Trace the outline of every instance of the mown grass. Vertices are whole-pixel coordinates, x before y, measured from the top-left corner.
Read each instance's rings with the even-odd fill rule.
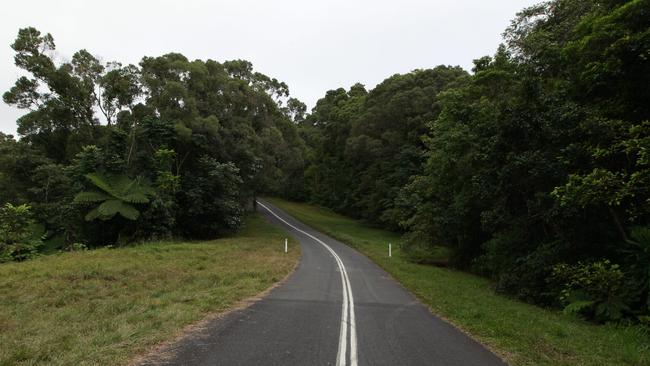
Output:
[[[399,234],[367,227],[354,220],[314,206],[277,199],[268,200],[305,223],[356,248],[381,266],[439,315],[465,331],[500,355],[511,365],[650,365],[650,337],[644,329],[634,326],[595,325],[563,314],[523,303],[495,294],[488,280],[462,272],[409,262],[399,248]],[[388,259],[387,246],[389,242],[393,242],[393,257]]]
[[[0,265],[0,365],[124,365],[134,356],[144,352],[157,343],[172,338],[184,327],[212,313],[225,311],[241,300],[258,294],[286,276],[293,268],[300,254],[297,244],[287,255],[283,251],[284,233],[253,215],[247,221],[245,229],[233,237],[203,242],[175,243],[155,243],[115,249],[104,249],[44,256],[31,261]]]

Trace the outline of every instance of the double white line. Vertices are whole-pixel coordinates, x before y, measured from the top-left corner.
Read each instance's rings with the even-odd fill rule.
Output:
[[[342,312],[339,339],[339,346],[337,356],[337,366],[347,366],[347,360],[348,333],[349,333],[350,355],[350,366],[357,366],[358,362],[357,351],[357,343],[354,301],[351,287],[348,275],[345,266],[340,258],[332,248],[321,240],[314,236],[302,230],[287,222],[265,205],[257,201],[258,204],[278,219],[295,230],[309,237],[322,245],[332,254],[338,265],[341,277],[343,292]]]

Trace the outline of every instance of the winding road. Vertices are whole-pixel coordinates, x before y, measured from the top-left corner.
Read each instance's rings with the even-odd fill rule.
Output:
[[[460,331],[435,316],[383,270],[357,251],[305,225],[266,201],[258,200],[258,211],[272,224],[282,227],[301,243],[302,257],[296,270],[287,281],[247,308],[235,311],[222,318],[211,321],[204,330],[201,337],[188,337],[170,346],[172,357],[156,364],[177,365],[333,365],[339,366],[376,365],[414,365],[479,366],[506,365],[499,358]]]

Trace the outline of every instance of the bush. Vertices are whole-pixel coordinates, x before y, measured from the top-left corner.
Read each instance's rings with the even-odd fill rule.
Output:
[[[549,288],[547,280],[555,263],[559,262],[558,257],[559,248],[557,243],[551,243],[540,246],[530,254],[515,259],[513,264],[504,264],[504,270],[498,276],[496,282],[496,291],[513,297],[526,302],[539,304],[548,306],[557,303],[553,295]]]
[[[0,262],[15,261],[22,261],[36,256],[38,247],[42,245],[42,241],[34,232],[33,228],[35,224],[31,216],[30,207],[25,204],[17,206],[8,203],[0,209]]]
[[[143,212],[138,221],[134,239],[142,241],[148,241],[165,240],[170,239],[173,235],[173,230],[176,224],[175,217],[176,206],[173,200],[155,195],[151,200],[147,209]]]
[[[242,199],[240,195],[242,184],[242,180],[239,174],[239,169],[232,163],[220,163],[208,156],[200,158],[196,169],[182,180],[182,188],[179,193],[180,199],[179,209],[180,213],[178,223],[186,236],[197,238],[211,238],[235,231],[241,226],[244,211]]]
[[[575,265],[559,264],[554,267],[549,281],[556,287],[558,299],[563,306],[566,313],[577,314],[598,322],[616,321],[622,319],[624,315],[630,311],[628,304],[633,300],[625,285],[626,281],[625,275],[617,264],[613,264],[608,260],[603,260],[591,263],[579,263]]]
[[[139,221],[135,236],[137,240],[163,240],[171,238],[176,224],[176,214],[178,207],[175,197],[181,187],[181,177],[172,173],[172,166],[176,155],[174,151],[169,149],[160,149],[155,152],[154,159],[154,163],[156,175],[153,187],[154,193],[148,207],[143,213]]]

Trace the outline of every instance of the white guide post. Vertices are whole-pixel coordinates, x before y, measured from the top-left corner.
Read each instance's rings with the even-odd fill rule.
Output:
[[[390,242],[388,245],[389,257],[392,257],[392,247]]]
[[[289,239],[285,238],[285,243],[284,250],[286,254],[288,251],[288,240]]]

